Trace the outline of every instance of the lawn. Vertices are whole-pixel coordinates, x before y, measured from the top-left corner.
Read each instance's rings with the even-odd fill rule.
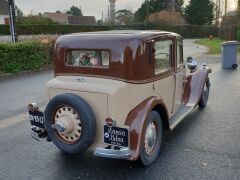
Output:
[[[212,54],[220,54],[221,52],[221,43],[225,42],[224,41],[224,40],[217,38],[212,39],[214,40],[210,40],[207,38],[203,38],[205,39],[200,39],[195,41],[195,43],[206,46],[209,48],[209,52],[207,53]],[[238,52],[240,53],[240,46]]]

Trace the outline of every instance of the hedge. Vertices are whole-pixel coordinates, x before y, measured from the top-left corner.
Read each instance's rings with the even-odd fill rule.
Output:
[[[165,24],[149,24],[139,23],[129,26],[117,26],[113,27],[109,26],[92,26],[70,25],[18,25],[17,28],[17,32],[19,35],[40,34],[65,34],[78,32],[97,31],[103,31],[117,29],[125,29],[146,30],[163,30],[168,31],[175,32],[181,35],[185,38],[193,38],[208,37],[210,34],[214,36],[218,36],[218,29],[216,26],[206,25],[201,26],[197,25],[172,26],[169,26]],[[9,26],[4,25],[0,25],[0,34],[4,35],[9,34]]]
[[[219,36],[221,39],[228,40],[236,40],[237,36],[237,25],[226,25],[222,26],[219,30]]]
[[[146,30],[150,29],[155,30],[161,30],[173,32],[179,34],[185,38],[198,38],[207,37],[210,35],[212,35],[216,37],[218,36],[218,29],[216,26],[210,25],[187,25],[171,26],[164,24],[135,24],[133,27],[133,29]]]
[[[61,25],[57,24],[55,25],[17,25],[16,28],[17,34],[22,35],[44,34],[66,34],[78,32],[100,31],[112,30],[112,27],[108,26],[93,26],[73,25]],[[8,35],[10,34],[9,25],[0,25],[0,35]]]
[[[52,56],[51,54],[52,48],[49,48],[49,44],[47,43],[33,42],[22,42],[14,44],[6,43],[1,43],[0,46],[0,74],[3,73],[14,73],[26,70],[32,70],[41,68],[47,66],[52,63],[51,62]]]
[[[237,37],[238,41],[240,41],[240,23],[238,26]]]

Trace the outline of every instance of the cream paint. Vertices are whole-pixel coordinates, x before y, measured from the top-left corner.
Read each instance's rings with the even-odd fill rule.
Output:
[[[5,20],[3,19],[8,18],[10,17],[7,15],[0,15],[0,24],[5,24]]]
[[[170,119],[173,114],[172,112],[174,104],[175,104],[174,101],[175,83],[175,79],[174,75],[172,75],[167,77],[163,79],[161,79],[159,80],[154,82],[154,86],[155,90],[154,91],[154,95],[158,96],[162,99],[166,106],[168,111],[169,117]]]
[[[89,104],[93,110],[96,118],[97,123],[97,127],[96,138],[94,144],[89,148],[94,151],[96,147],[104,147],[103,138],[103,127],[105,123],[105,118],[110,117],[116,120],[117,126],[124,127],[125,122],[129,112],[149,97],[154,96],[153,87],[153,83],[137,84],[133,84],[115,80],[109,79],[92,77],[68,76],[57,76],[56,78],[50,81],[47,85],[49,89],[49,95],[50,99],[59,94],[66,93],[73,93],[78,95],[85,99]],[[171,92],[175,90],[170,85],[171,78],[166,78],[158,81],[158,91],[157,95],[164,97],[163,99],[168,108],[170,108],[173,102]]]

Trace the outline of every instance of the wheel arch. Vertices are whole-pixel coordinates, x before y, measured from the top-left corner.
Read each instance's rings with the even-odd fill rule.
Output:
[[[152,110],[153,111],[157,111],[159,114],[161,118],[163,125],[163,138],[170,129],[169,120],[168,114],[166,109],[167,108],[162,105],[162,104],[158,104],[154,106]]]
[[[143,130],[146,126],[146,120],[149,114],[152,110],[156,110],[160,115],[164,122],[163,123],[164,129],[166,126],[166,129],[169,128],[169,124],[167,123],[169,118],[167,111],[166,106],[162,99],[158,97],[154,96],[147,99],[140,104],[131,111],[128,115],[126,120],[125,125],[129,126],[130,138],[130,145],[129,147],[131,156],[128,160],[137,160],[139,156],[140,152],[140,148],[142,147],[143,140]]]
[[[196,71],[188,75],[185,79],[186,83],[184,84],[184,88],[183,101],[185,105],[192,106],[196,107],[198,103],[200,100],[203,88],[207,80],[209,75],[212,71],[209,67],[207,67],[205,68],[196,70]]]

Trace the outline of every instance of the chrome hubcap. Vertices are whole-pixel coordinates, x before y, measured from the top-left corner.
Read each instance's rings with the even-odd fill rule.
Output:
[[[149,124],[146,131],[145,136],[145,148],[146,154],[150,156],[153,152],[157,141],[157,135],[156,124],[153,122]]]
[[[80,118],[78,114],[72,107],[68,106],[64,106],[60,108],[59,108],[56,113],[55,116],[55,123],[56,124],[52,125],[53,130],[54,128],[58,134],[63,140],[68,142],[71,143],[75,142],[80,139],[82,132],[82,126]]]

